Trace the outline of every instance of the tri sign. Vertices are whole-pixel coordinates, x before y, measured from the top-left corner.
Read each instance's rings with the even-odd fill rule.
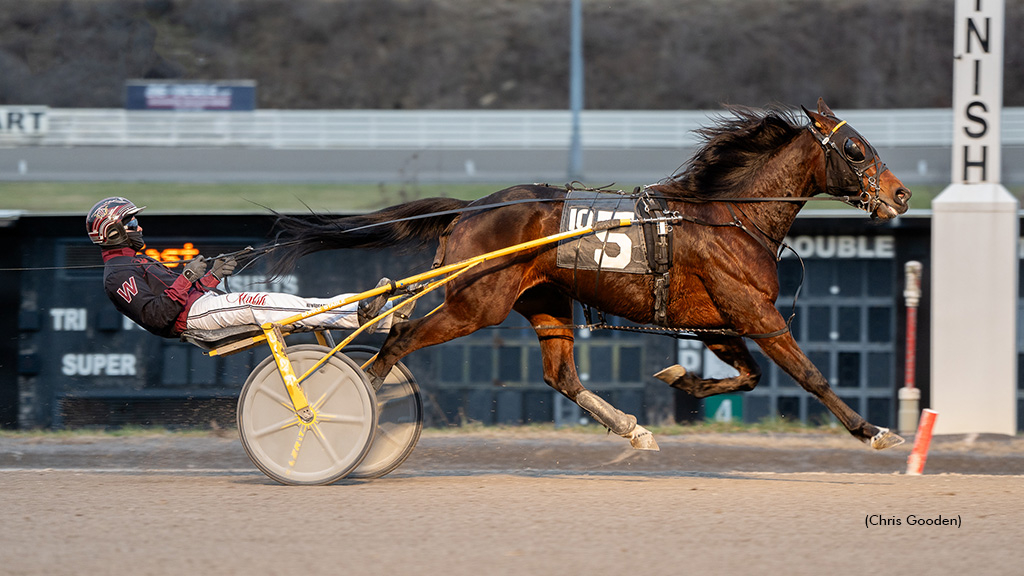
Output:
[[[953,117],[954,126],[952,184],[1000,183],[1000,162],[1003,58],[1004,44],[1004,0],[956,0],[955,11]]]

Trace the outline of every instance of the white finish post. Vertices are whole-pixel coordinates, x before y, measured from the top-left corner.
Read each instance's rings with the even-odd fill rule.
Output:
[[[933,201],[932,256],[931,406],[944,416],[936,423],[936,434],[983,433],[1015,434],[1016,429],[1018,217],[1019,202],[1000,184],[1002,82],[1004,23],[1004,0],[956,0],[954,59],[954,133],[952,183]]]

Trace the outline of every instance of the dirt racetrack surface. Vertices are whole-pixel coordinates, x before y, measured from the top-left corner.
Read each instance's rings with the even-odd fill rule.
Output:
[[[254,470],[236,438],[182,436],[37,438],[0,436],[0,574],[447,574],[648,574],[853,573],[1020,574],[1020,527],[1024,519],[1024,439],[995,436],[935,438],[923,477],[904,476],[908,445],[877,453],[846,436],[818,435],[709,434],[659,437],[661,453],[635,452],[618,437],[557,431],[512,433],[498,431],[469,434],[425,433],[413,456],[393,474],[374,481],[343,481],[328,487],[283,487]]]

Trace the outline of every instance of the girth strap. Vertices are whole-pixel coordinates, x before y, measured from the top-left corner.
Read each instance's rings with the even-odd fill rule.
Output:
[[[653,295],[654,301],[653,314],[654,324],[667,327],[667,317],[670,295],[670,273],[672,266],[672,227],[666,219],[668,207],[664,198],[651,197],[646,188],[637,187],[634,191],[634,196],[637,197],[636,210],[643,220],[657,220],[653,222],[644,222],[643,228],[650,268],[654,277],[653,286]]]

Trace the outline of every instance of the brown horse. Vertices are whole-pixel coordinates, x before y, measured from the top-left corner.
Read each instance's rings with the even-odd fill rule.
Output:
[[[675,213],[671,233],[674,247],[661,326],[692,329],[709,349],[740,373],[733,378],[701,379],[675,366],[660,372],[658,378],[697,397],[754,389],[762,373],[742,338],[752,338],[764,353],[832,412],[854,436],[881,450],[904,441],[889,430],[870,424],[836,395],[826,380],[799,347],[775,305],[779,290],[776,266],[784,237],[806,200],[821,193],[840,198],[885,221],[907,211],[910,191],[886,168],[871,145],[819,100],[817,113],[804,109],[809,125],[779,110],[732,109],[732,115],[699,132],[705,143],[685,168],[661,183],[647,187],[648,193],[665,199],[669,215]],[[397,360],[420,348],[448,341],[502,322],[512,310],[524,316],[537,332],[542,352],[544,381],[593,415],[596,420],[640,449],[658,449],[649,431],[580,384],[574,360],[573,300],[644,325],[654,323],[656,313],[655,276],[558,268],[553,244],[485,263],[447,285],[444,305],[433,315],[394,324],[369,374],[375,378],[386,375]],[[524,184],[506,189],[474,202],[437,198],[414,201],[362,216],[298,218],[282,216],[272,273],[281,273],[303,254],[331,248],[369,248],[440,241],[435,264],[453,262],[559,232],[566,188]]]

